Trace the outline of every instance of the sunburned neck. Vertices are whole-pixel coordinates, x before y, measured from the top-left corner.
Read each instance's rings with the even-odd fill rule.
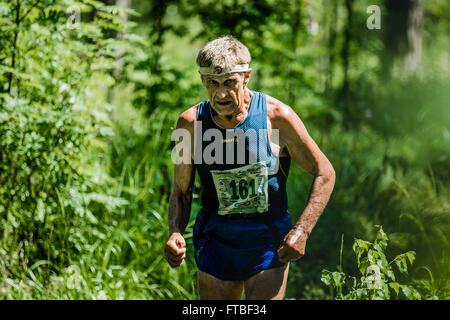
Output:
[[[224,118],[224,119],[229,122],[232,122],[233,118],[233,115],[226,115],[222,117]]]

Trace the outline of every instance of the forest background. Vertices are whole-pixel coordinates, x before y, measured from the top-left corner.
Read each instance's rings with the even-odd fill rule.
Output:
[[[179,268],[171,269],[162,256],[168,236],[167,213],[173,178],[171,135],[180,112],[207,98],[194,63],[199,49],[209,40],[231,34],[248,46],[252,55],[250,88],[270,95],[290,105],[299,114],[309,132],[336,169],[336,185],[328,205],[308,240],[305,257],[291,264],[286,299],[449,299],[450,169],[450,58],[450,2],[443,0],[322,0],[318,1],[296,0],[167,0],[72,1],[68,0],[1,0],[0,9],[0,299],[197,299],[192,239],[192,227],[199,205],[200,181],[196,180],[191,218],[185,236],[187,240],[187,262]],[[288,183],[289,210],[295,221],[307,202],[312,177],[292,165]],[[383,286],[369,284],[374,275]]]

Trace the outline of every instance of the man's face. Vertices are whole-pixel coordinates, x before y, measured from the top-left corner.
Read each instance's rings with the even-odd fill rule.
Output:
[[[244,74],[242,73],[232,73],[218,76],[214,75],[206,75],[202,76],[202,82],[207,91],[211,106],[220,115],[225,116],[234,114],[240,106],[244,104],[245,87],[249,80],[251,71],[251,69]]]

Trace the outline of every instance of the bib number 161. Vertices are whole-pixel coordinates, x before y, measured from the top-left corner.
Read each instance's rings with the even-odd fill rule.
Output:
[[[248,197],[253,197],[257,196],[256,191],[256,183],[255,179],[250,179],[252,180],[248,181],[245,179],[241,179],[237,184],[235,180],[230,181],[231,192],[232,191],[231,199],[235,200],[242,199],[242,200],[247,198]]]

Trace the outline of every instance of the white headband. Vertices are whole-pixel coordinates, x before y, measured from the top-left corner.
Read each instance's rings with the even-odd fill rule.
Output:
[[[249,70],[249,65],[247,64],[243,64],[239,65],[236,65],[232,67],[228,68],[214,67],[216,68],[208,67],[200,67],[198,72],[202,75],[222,75],[230,73],[241,72],[245,72]]]

